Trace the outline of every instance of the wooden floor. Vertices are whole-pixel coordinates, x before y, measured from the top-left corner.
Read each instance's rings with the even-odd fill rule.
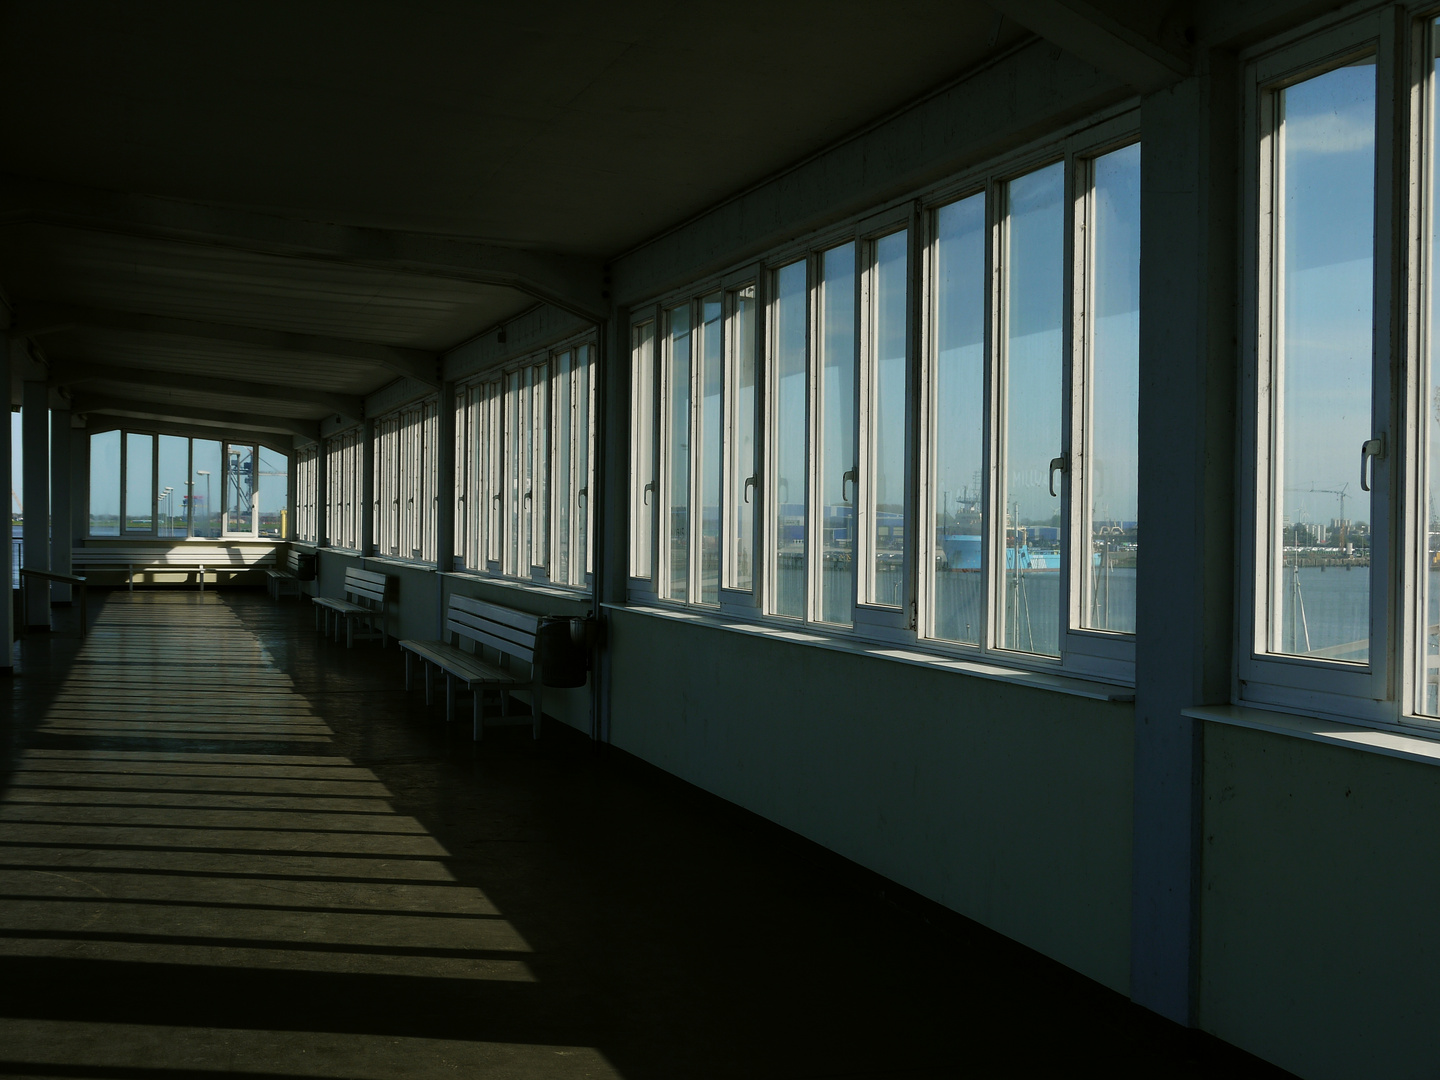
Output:
[[[0,722],[0,1076],[175,1077],[917,1078],[1067,1075],[1089,1065],[1112,1077],[1284,1076],[1221,1044],[1159,1022],[1084,979],[968,923],[930,926],[865,889],[805,845],[549,725],[537,746],[524,729],[503,729],[479,747],[404,690],[400,652],[370,644],[349,650],[316,636],[308,603],[238,593],[152,590],[101,594],[83,643],[58,611],[56,633],[26,639]]]

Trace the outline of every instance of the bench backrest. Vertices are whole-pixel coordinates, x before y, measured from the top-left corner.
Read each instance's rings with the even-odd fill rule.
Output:
[[[274,548],[234,547],[186,543],[167,547],[152,546],[131,548],[114,545],[76,548],[71,553],[72,565],[99,565],[145,567],[170,565],[215,567],[268,565],[276,561]]]
[[[533,662],[536,635],[540,621],[540,617],[459,595],[452,595],[448,603],[446,632],[458,646],[461,637],[527,662]]]
[[[371,602],[383,609],[388,585],[387,575],[357,568],[347,568],[345,575],[345,596],[353,602]]]

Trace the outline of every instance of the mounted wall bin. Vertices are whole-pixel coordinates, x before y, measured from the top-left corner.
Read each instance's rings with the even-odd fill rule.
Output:
[[[583,686],[586,682],[588,665],[586,619],[554,616],[542,619],[537,630],[536,645],[536,658],[541,668],[542,682],[547,687],[563,688]]]

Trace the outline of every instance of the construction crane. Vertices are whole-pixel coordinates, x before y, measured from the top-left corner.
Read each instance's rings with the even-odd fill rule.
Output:
[[[1323,493],[1336,495],[1339,500],[1339,524],[1340,536],[1339,547],[1343,551],[1346,545],[1346,538],[1347,520],[1345,516],[1345,502],[1348,497],[1348,482],[1342,485],[1340,489],[1317,489],[1312,482],[1310,493]]]

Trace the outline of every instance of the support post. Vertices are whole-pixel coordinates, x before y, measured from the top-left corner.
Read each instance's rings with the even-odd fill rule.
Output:
[[[374,456],[375,443],[374,432],[374,421],[368,418],[363,421],[362,429],[363,435],[361,470],[362,484],[361,488],[362,510],[359,545],[361,558],[372,554],[374,543],[375,494]]]
[[[72,508],[74,497],[72,460],[71,413],[69,409],[55,409],[51,415],[50,443],[51,461],[50,489],[52,502],[51,523],[50,569],[57,573],[68,574],[72,572],[73,521]],[[69,583],[57,582],[50,585],[50,598],[53,603],[69,604],[72,599],[72,587]]]
[[[1143,153],[1140,304],[1139,446],[1139,515],[1146,537],[1163,537],[1163,549],[1143,552],[1137,584],[1137,634],[1132,863],[1131,996],[1135,1002],[1180,1024],[1198,1023],[1203,727],[1182,714],[1188,706],[1229,701],[1233,615],[1236,350],[1237,141],[1234,136],[1239,81],[1233,56],[1210,53],[1207,73],[1145,97],[1142,107]]]
[[[83,428],[71,428],[68,433],[70,441],[71,481],[71,530],[72,546],[74,540],[88,536],[89,449],[89,432]]]
[[[457,464],[456,457],[455,383],[446,380],[442,385],[439,395],[437,431],[437,530],[436,541],[437,567],[441,572],[454,570],[456,520],[455,509]]]
[[[593,536],[596,549],[594,556],[595,617],[598,623],[605,616],[604,602],[624,603],[629,573],[630,423],[630,310],[617,309],[608,321],[597,326],[596,414],[597,418],[595,476],[598,488]],[[603,743],[610,741],[610,673],[609,650],[600,650],[593,659],[592,740]]]
[[[50,523],[49,500],[50,471],[49,388],[43,381],[26,381],[23,385],[22,441],[24,522],[23,527],[23,563],[27,568],[50,570]],[[50,589],[37,587],[26,591],[26,628],[50,629]]]
[[[325,439],[319,440],[319,446],[316,464],[316,499],[314,516],[315,528],[315,543],[317,548],[328,545],[329,541],[329,493],[328,489],[329,473]]]
[[[282,539],[288,542],[296,539],[298,535],[298,460],[293,443],[287,458],[287,504],[286,526]]]

